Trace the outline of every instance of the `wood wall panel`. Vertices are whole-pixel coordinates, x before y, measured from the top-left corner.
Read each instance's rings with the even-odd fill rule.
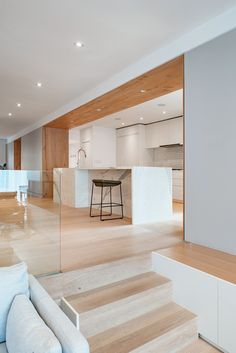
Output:
[[[16,140],[14,142],[14,170],[21,170],[21,138],[20,138]]]
[[[68,129],[102,118],[106,116],[142,103],[149,100],[159,97],[177,90],[183,88],[183,71],[184,57],[181,56],[154,69],[138,77],[103,95],[83,105],[52,121],[45,126],[50,127]],[[145,92],[141,92],[141,90],[145,90]]]
[[[69,131],[64,129],[45,127],[43,127],[43,149],[42,154],[43,184],[43,196],[51,198],[53,195],[53,168],[67,168],[69,165]]]

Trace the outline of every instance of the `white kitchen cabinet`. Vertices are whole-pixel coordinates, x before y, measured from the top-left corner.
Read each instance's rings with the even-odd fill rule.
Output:
[[[180,202],[183,202],[183,170],[172,170],[172,185],[173,195],[173,199]]]
[[[180,118],[176,118],[158,122],[151,124],[146,126],[146,147],[149,148],[155,148],[159,147],[163,145],[180,144],[183,144],[183,117],[178,117]]]
[[[86,158],[84,153],[80,151],[79,167],[88,169],[93,168],[105,168],[116,167],[116,130],[112,128],[107,128],[96,126],[91,126],[80,131],[80,144],[86,154]]]
[[[153,162],[153,151],[147,149],[145,145],[146,137],[145,130],[145,126],[141,125],[131,126],[126,128],[118,129],[117,132],[117,166],[125,167],[126,166],[130,167],[135,166],[152,166]]]

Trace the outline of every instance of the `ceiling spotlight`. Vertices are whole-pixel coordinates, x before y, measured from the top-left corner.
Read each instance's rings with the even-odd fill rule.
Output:
[[[143,120],[143,117],[140,117],[140,120]]]
[[[101,110],[101,108],[96,109],[97,112],[100,112]]]
[[[17,103],[17,107],[20,108],[21,107],[21,103]]]
[[[167,105],[163,103],[159,103],[158,105],[159,107],[163,107]]]
[[[80,41],[78,41],[74,43],[76,47],[81,48],[85,45]]]
[[[145,93],[147,91],[144,89],[142,89],[141,88],[140,93]]]
[[[36,86],[37,84],[37,87],[42,87],[42,83],[41,82],[37,82]]]
[[[126,125],[124,124],[126,123],[122,122],[122,126]]]
[[[164,114],[166,114],[166,111],[161,112]]]
[[[12,113],[8,113],[8,116],[11,117],[12,115]]]

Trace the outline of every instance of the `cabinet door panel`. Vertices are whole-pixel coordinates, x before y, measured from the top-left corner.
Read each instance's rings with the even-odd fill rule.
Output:
[[[199,333],[212,342],[216,344],[218,340],[217,329],[217,279],[205,273],[168,258],[156,253],[153,253],[153,267],[156,272],[172,280],[173,286],[173,300],[180,305],[188,309],[197,315],[199,320]]]
[[[219,342],[219,346],[223,348],[230,353],[236,353],[236,336],[235,332],[236,326],[236,285],[223,281],[219,281]]]
[[[181,118],[176,118],[169,120],[158,122],[154,124],[148,125],[146,128],[146,147],[149,148],[156,148],[160,146],[160,145],[177,144],[183,144],[183,117],[179,117]]]

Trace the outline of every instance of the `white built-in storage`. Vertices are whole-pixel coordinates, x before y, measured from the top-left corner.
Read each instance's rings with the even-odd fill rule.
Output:
[[[124,128],[118,129],[117,132],[117,166],[126,166],[130,167],[135,166],[153,166],[153,151],[146,148],[146,126],[139,124],[141,125],[136,125]]]
[[[176,201],[182,202],[183,200],[183,170],[173,170],[172,173],[172,185],[173,199]]]
[[[178,117],[180,118],[175,118],[150,124],[146,126],[146,147],[149,148],[156,148],[164,145],[179,144],[183,144],[183,117]]]
[[[172,280],[173,288],[173,300],[180,305],[188,309],[197,315],[199,323],[198,327],[200,335],[214,344],[225,352],[232,353],[236,353],[236,336],[235,332],[236,322],[236,285],[220,278],[216,277],[180,262],[154,252],[152,256],[153,269],[158,273]]]
[[[116,130],[112,128],[103,127],[96,126],[92,126],[80,130],[80,146],[85,150],[86,155],[82,152],[80,152],[79,161],[79,167],[88,169],[93,168],[108,168],[116,166]]]

